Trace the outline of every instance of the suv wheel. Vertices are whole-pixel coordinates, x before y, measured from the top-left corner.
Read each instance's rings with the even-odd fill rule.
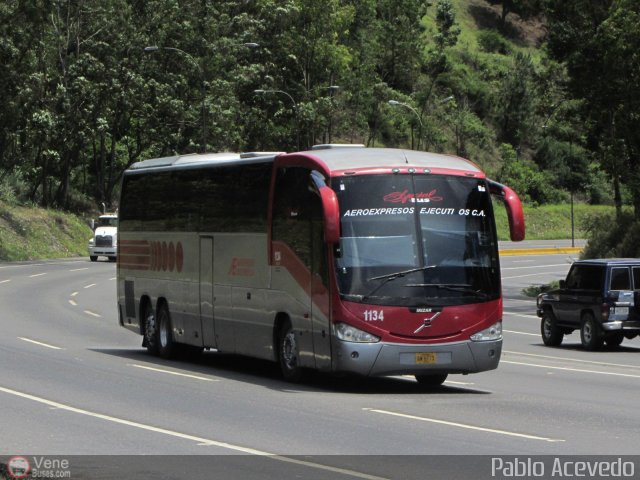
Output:
[[[594,316],[588,313],[583,316],[580,331],[581,341],[584,348],[591,351],[600,349],[603,345],[604,339],[599,326],[596,322]]]
[[[564,334],[561,329],[557,325],[556,320],[552,312],[548,311],[545,311],[541,321],[541,334],[544,345],[549,346],[559,346],[562,342]]]

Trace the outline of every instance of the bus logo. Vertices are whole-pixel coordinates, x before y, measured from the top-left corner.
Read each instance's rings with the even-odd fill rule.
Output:
[[[426,328],[428,328],[432,326],[432,322],[439,316],[441,312],[436,312],[432,317],[423,319],[423,323],[419,328],[414,331],[414,335],[420,332]]]
[[[439,202],[443,200],[443,197],[437,195],[437,190],[435,189],[427,193],[421,192],[413,194],[406,190],[402,192],[393,192],[384,196],[383,198],[384,202],[405,204],[410,203],[424,203]]]
[[[228,275],[233,276],[238,276],[249,277],[255,275],[255,259],[249,258],[233,257],[231,263],[228,273]]]
[[[8,459],[7,466],[8,472],[11,478],[18,479],[22,479],[27,477],[31,472],[31,467],[29,462],[26,457],[20,456],[15,456]]]

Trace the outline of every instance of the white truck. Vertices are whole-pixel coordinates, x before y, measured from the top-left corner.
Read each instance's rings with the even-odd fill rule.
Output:
[[[95,228],[93,237],[88,241],[89,257],[92,262],[96,262],[99,256],[104,256],[113,262],[117,260],[117,234],[118,218],[117,214],[104,214],[99,216],[97,224]]]

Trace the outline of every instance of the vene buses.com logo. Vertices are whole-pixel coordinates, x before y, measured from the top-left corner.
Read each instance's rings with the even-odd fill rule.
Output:
[[[22,479],[28,477],[31,472],[31,466],[27,458],[22,456],[14,456],[9,459],[7,463],[7,469],[9,474],[11,478],[18,479]]]
[[[439,202],[443,200],[443,197],[437,195],[437,190],[435,189],[426,193],[425,192],[411,193],[407,190],[400,192],[393,192],[386,195],[382,198],[385,202],[406,204],[407,203],[424,203]]]

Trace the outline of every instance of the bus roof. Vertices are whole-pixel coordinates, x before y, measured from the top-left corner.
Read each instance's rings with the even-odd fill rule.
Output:
[[[256,159],[271,160],[278,154],[283,152],[250,152],[244,153],[222,152],[220,153],[190,154],[164,157],[146,160],[134,163],[129,168],[129,170],[141,170],[153,168],[159,168],[187,166],[200,166],[230,164],[245,163],[253,163]]]
[[[472,162],[466,159],[452,155],[402,149],[380,148],[369,148],[359,145],[319,145],[310,150],[287,154],[283,152],[213,153],[180,155],[146,160],[135,163],[128,168],[129,173],[150,169],[199,168],[220,165],[232,165],[273,161],[278,156],[277,165],[297,165],[301,157],[305,158],[304,165],[323,171],[329,176],[342,173],[350,173],[400,169],[404,170],[414,168],[419,171],[484,177],[482,170]]]
[[[440,171],[457,171],[461,174],[471,173],[475,176],[482,175],[482,170],[472,162],[457,156],[404,149],[374,148],[347,146],[336,146],[329,145],[306,152],[297,153],[322,161],[331,173],[338,172],[365,170],[384,168],[393,168],[405,169],[409,167]]]

